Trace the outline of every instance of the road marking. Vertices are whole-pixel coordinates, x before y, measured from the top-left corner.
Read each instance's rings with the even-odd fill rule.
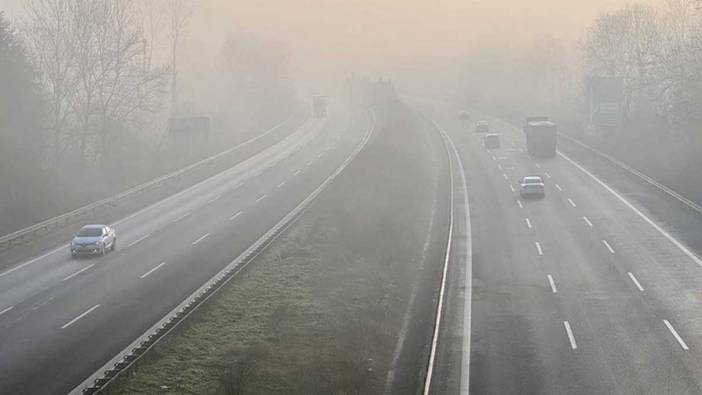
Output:
[[[242,214],[242,211],[238,211],[238,212],[234,214],[230,217],[229,218],[230,222],[231,221],[235,219]]]
[[[314,161],[310,161],[306,163],[306,166],[311,166],[313,162]]]
[[[596,176],[576,162],[571,159],[567,156],[560,152],[557,153],[559,155],[594,180],[619,200],[633,211],[641,218],[656,230],[673,244],[698,265],[702,267],[702,260],[699,258],[680,242],[658,225],[654,221],[644,214],[632,204],[623,197],[611,187],[602,181]]]
[[[547,177],[545,178],[549,178],[550,180],[551,176],[548,172],[544,172],[544,175]]]
[[[541,256],[543,255],[543,251],[541,246],[539,242],[535,242],[535,245],[537,249],[538,254]]]
[[[183,215],[177,218],[170,222],[175,223],[187,217],[192,214],[192,212],[188,212]]]
[[[536,168],[541,169],[541,165],[538,163],[535,164]]]
[[[91,268],[96,264],[93,263],[89,265],[66,277],[61,280],[62,281],[66,281],[78,275]]]
[[[31,310],[34,311],[35,311],[44,306],[56,298],[56,295],[53,295],[31,306]]]
[[[510,185],[510,189],[512,193],[513,192],[514,194],[515,190],[515,189],[513,185]]]
[[[14,306],[10,306],[2,310],[0,310],[0,315],[2,315],[8,312],[13,309],[14,309]]]
[[[524,152],[523,148],[519,147],[518,150],[521,154],[522,153]]]
[[[127,246],[128,248],[133,246],[148,238],[151,234],[150,233],[132,242]]]
[[[563,190],[559,184],[557,182],[555,185],[556,189],[560,190],[558,191],[563,191]]]
[[[294,172],[294,175],[299,175],[301,172],[301,170],[298,170]]]
[[[523,204],[522,204],[521,200],[517,199],[517,203],[520,208],[523,208]]]
[[[193,246],[199,243],[209,236],[211,234],[207,233],[205,234],[196,240],[192,243]]]
[[[503,173],[503,178],[506,180],[508,180],[508,177],[506,173]]]
[[[492,160],[495,161],[498,159],[493,155],[492,156]]]
[[[635,276],[630,272],[628,272],[628,275],[637,288],[642,292],[644,291],[644,289],[639,282]]]
[[[497,167],[498,167],[499,170],[502,170],[502,165],[498,163]]]
[[[571,329],[571,327],[568,321],[563,321],[564,326],[570,343],[570,345],[573,350],[577,349],[577,345],[575,340],[574,335]]]
[[[209,200],[208,200],[206,204],[210,204],[215,202],[221,198],[221,195],[217,195],[217,196]]]
[[[525,218],[525,222],[526,222],[528,228],[531,229],[532,229],[532,225],[529,219],[530,218]]]
[[[101,306],[99,305],[101,304],[97,304],[92,307],[62,326],[61,325],[61,329],[65,329],[67,328],[76,322],[90,313]]]
[[[567,200],[569,204],[573,207],[577,207],[574,201],[570,198],[567,199]]]
[[[589,217],[583,216],[583,219],[589,227],[593,227],[593,226],[592,222],[587,218]]]
[[[615,252],[611,246],[607,241],[603,239],[602,241],[611,254],[615,254]]]
[[[317,158],[321,158],[323,155],[323,153],[321,153],[317,155]]]
[[[557,289],[554,281],[552,275],[548,274],[547,276],[551,289],[553,293],[557,293]]]
[[[140,276],[141,280],[145,278],[166,264],[165,260],[164,262],[161,263],[147,272]]]
[[[256,199],[256,202],[259,202],[266,198],[266,195],[265,194],[261,196]]]
[[[0,272],[0,277],[2,277],[12,273],[13,272],[21,269],[33,263],[49,256],[67,247],[61,246],[42,255],[34,258],[28,261],[16,266],[1,273]]]
[[[683,350],[687,351],[689,349],[687,345],[683,340],[678,333],[670,323],[667,319],[663,319],[664,324],[666,325],[668,329],[673,335]]]
[[[286,181],[283,181],[276,186],[279,188],[283,187],[286,183]]]

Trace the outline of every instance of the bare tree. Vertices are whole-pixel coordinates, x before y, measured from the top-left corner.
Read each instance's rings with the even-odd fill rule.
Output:
[[[181,40],[186,30],[188,21],[194,10],[194,4],[189,0],[167,0],[170,14],[170,60],[171,74],[171,111],[174,110],[178,103],[178,51]]]

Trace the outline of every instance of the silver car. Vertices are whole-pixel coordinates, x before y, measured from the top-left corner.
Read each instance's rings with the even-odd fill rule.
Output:
[[[115,230],[105,225],[85,225],[79,230],[73,238],[70,245],[71,256],[74,258],[80,255],[103,255],[108,251],[115,251],[117,240]]]
[[[545,185],[543,179],[539,176],[524,176],[520,183],[520,196],[525,198],[534,197],[545,197]]]

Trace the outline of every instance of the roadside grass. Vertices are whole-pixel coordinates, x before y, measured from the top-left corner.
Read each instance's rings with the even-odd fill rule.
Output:
[[[381,393],[407,305],[410,290],[420,275],[418,268],[435,190],[435,170],[430,166],[433,152],[404,107],[395,104],[386,116],[389,120],[359,156],[303,217],[212,299],[176,334],[158,345],[129,375],[119,379],[109,389],[110,393],[276,394],[356,394]]]

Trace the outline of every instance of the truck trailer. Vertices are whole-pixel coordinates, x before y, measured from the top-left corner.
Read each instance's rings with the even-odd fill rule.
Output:
[[[545,158],[556,157],[557,137],[557,128],[556,124],[550,121],[545,117],[529,117],[527,120],[524,130],[526,137],[526,144],[527,152],[534,157]]]

